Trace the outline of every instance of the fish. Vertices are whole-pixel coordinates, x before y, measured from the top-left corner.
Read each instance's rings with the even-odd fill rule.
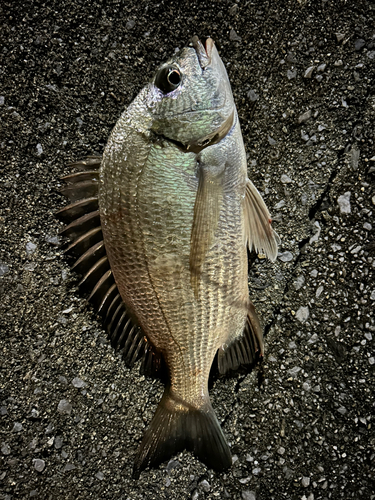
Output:
[[[178,452],[188,449],[209,468],[222,472],[232,465],[231,451],[210,401],[208,383],[211,371],[215,368],[221,376],[243,367],[252,367],[263,354],[263,331],[248,289],[248,251],[263,253],[274,262],[277,256],[279,237],[272,227],[270,214],[260,194],[248,177],[244,142],[227,72],[213,40],[209,37],[204,44],[194,36],[192,42],[159,67],[154,76],[122,114],[111,133],[102,156],[91,156],[70,165],[79,171],[64,177],[63,193],[71,202],[56,215],[67,224],[61,233],[71,241],[65,251],[77,259],[72,268],[83,276],[79,284],[102,318],[112,344],[120,352],[129,366],[140,360],[140,373],[165,380],[165,391],[135,456],[133,477],[137,479],[145,468],[157,466]]]

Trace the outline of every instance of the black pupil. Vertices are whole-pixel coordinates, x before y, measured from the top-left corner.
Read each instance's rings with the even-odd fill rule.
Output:
[[[180,74],[175,70],[174,70],[170,72],[168,76],[168,80],[172,85],[176,85],[176,86],[180,83],[181,79],[180,78]]]
[[[155,85],[164,93],[169,93],[176,89],[181,83],[182,79],[181,75],[179,71],[176,67],[172,66],[168,66],[161,69],[157,74],[155,80]]]

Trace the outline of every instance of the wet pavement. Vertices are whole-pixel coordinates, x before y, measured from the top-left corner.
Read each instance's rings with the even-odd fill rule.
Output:
[[[0,498],[81,499],[221,499],[262,500],[375,499],[375,320],[375,250],[374,227],[375,193],[375,3],[366,1],[313,1],[191,2],[76,2],[34,2],[23,5],[4,1],[1,7],[0,134],[0,388]],[[249,175],[266,199],[282,242],[276,264],[256,257],[249,273],[250,294],[263,318],[266,334],[265,361],[250,374],[216,380],[209,394],[234,455],[234,466],[225,474],[213,473],[186,451],[154,470],[143,472],[138,482],[131,479],[132,462],[145,428],[150,421],[163,390],[160,382],[140,377],[136,368],[129,370],[110,345],[92,309],[79,294],[76,280],[63,254],[55,212],[66,203],[59,193],[61,175],[69,174],[68,162],[93,154],[101,154],[111,129],[124,109],[167,56],[186,45],[192,35],[213,36],[228,70],[248,152]]]

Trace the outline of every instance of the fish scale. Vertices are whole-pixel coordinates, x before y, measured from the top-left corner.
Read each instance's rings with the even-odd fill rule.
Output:
[[[161,377],[165,368],[167,382],[164,394],[136,455],[133,474],[135,478],[148,466],[154,466],[183,449],[192,450],[207,466],[222,471],[231,465],[231,453],[209,399],[208,382],[213,363],[217,358],[217,370],[222,374],[253,365],[263,352],[262,331],[254,308],[248,296],[247,271],[247,250],[262,251],[274,261],[277,254],[278,237],[272,228],[269,212],[256,188],[247,177],[246,155],[237,114],[226,71],[212,40],[208,39],[205,47],[195,38],[192,48],[186,48],[160,67],[154,78],[140,93],[119,119],[110,136],[102,158],[93,157],[78,163],[87,172],[67,175],[65,193],[74,203],[59,212],[59,216],[70,223],[64,231],[72,241],[70,247],[79,256],[75,266],[84,276],[81,283],[92,290],[90,297],[103,315],[112,344],[120,349],[129,366],[142,357],[141,371]],[[99,206],[100,228],[93,227],[99,220],[97,202]]]

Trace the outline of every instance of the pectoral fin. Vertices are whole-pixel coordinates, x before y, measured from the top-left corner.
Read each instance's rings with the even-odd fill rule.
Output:
[[[198,189],[195,202],[193,223],[191,236],[190,255],[190,264],[191,282],[196,298],[198,295],[198,289],[201,276],[202,267],[207,252],[212,245],[217,227],[223,198],[223,185],[222,183],[223,177],[222,173],[215,174],[206,171],[202,168],[199,172],[199,180]]]
[[[250,251],[254,250],[259,253],[264,253],[270,260],[275,261],[277,257],[278,247],[280,239],[276,232],[272,229],[271,222],[271,216],[260,194],[251,181],[247,179],[246,192],[244,209],[245,217],[245,234],[246,242]]]

